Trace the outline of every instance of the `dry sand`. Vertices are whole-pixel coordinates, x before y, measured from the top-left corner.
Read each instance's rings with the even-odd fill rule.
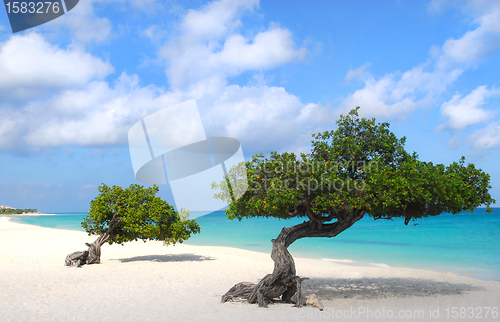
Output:
[[[236,302],[221,304],[220,297],[236,283],[243,281],[255,282],[272,271],[273,263],[268,254],[223,247],[181,245],[164,247],[161,242],[134,242],[121,245],[104,245],[102,249],[102,264],[76,268],[64,266],[65,255],[86,248],[84,243],[96,239],[82,232],[51,229],[11,222],[8,218],[0,218],[0,321],[258,321],[346,320],[351,321],[500,321],[498,310],[500,306],[500,283],[478,280],[453,274],[420,269],[366,266],[343,263],[297,258],[296,263],[298,275],[311,278],[303,282],[303,291],[306,296],[314,292],[325,308],[322,312],[312,307],[295,308],[288,304],[272,304],[266,309],[245,303]]]

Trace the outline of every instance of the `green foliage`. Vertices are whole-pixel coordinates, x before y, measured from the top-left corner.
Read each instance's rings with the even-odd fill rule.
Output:
[[[488,193],[490,176],[472,164],[466,164],[464,157],[448,166],[418,160],[417,153],[410,154],[404,150],[405,137],[398,139],[389,129],[389,123],[376,123],[374,119],[359,118],[358,107],[337,121],[338,128],[334,131],[327,131],[313,135],[312,151],[299,157],[293,153],[282,153],[272,152],[268,159],[261,154],[255,155],[250,162],[246,162],[248,189],[242,197],[231,204],[226,212],[229,219],[259,216],[280,218],[305,217],[317,222],[341,221],[354,213],[368,214],[375,219],[405,218],[405,224],[412,219],[438,215],[444,212],[455,213],[470,211],[484,204],[491,213],[491,204],[495,202]],[[227,180],[211,186],[220,190],[214,198],[230,201]],[[241,171],[234,171],[228,175],[231,182],[241,175]]]
[[[10,209],[6,208],[8,209],[0,209],[0,214],[15,214],[32,213],[36,213],[38,212],[37,209]]]
[[[129,188],[124,189],[118,186],[109,187],[103,184],[99,189],[100,195],[91,201],[90,210],[82,225],[89,235],[100,235],[107,232],[111,235],[109,243],[122,243],[134,240],[162,240],[167,244],[181,242],[189,238],[191,234],[200,232],[200,228],[194,219],[183,221],[174,208],[165,201],[155,195],[159,190],[157,186],[147,188],[133,183]],[[184,216],[189,216],[189,212],[184,211]],[[108,232],[111,226],[112,230]]]

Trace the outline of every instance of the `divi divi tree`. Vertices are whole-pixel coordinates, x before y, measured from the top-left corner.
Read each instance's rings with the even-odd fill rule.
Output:
[[[221,298],[222,302],[238,298],[266,307],[269,302],[276,299],[289,303],[294,302],[299,306],[301,283],[303,279],[296,275],[295,263],[287,248],[296,240],[308,237],[334,237],[349,228],[367,214],[375,220],[391,220],[400,217],[405,225],[414,220],[446,213],[472,212],[475,208],[482,205],[487,207],[487,212],[491,212],[491,204],[495,202],[490,195],[489,175],[472,164],[467,164],[464,157],[448,166],[420,161],[416,153],[411,154],[404,150],[405,137],[398,139],[389,129],[389,123],[376,123],[374,119],[359,118],[358,107],[339,119],[337,129],[313,135],[311,152],[298,156],[293,153],[273,153],[267,158],[261,154],[254,156],[250,162],[246,162],[246,167],[233,167],[224,181],[212,184],[214,189],[219,189],[214,198],[230,201],[233,189],[241,189],[242,177],[247,175],[248,188],[241,198],[230,204],[226,214],[230,220],[254,217],[272,217],[284,219],[303,217],[305,222],[281,230],[276,239],[272,239],[273,246],[271,256],[274,263],[274,272],[265,276],[257,284],[244,282],[235,285]]]
[[[195,220],[188,220],[189,212],[182,209],[180,215],[170,204],[155,195],[159,190],[157,186],[147,188],[133,183],[129,188],[124,189],[119,186],[110,187],[104,184],[98,188],[100,193],[90,204],[90,211],[81,225],[89,235],[99,235],[93,243],[86,243],[88,250],[75,252],[67,256],[65,262],[66,266],[80,266],[86,264],[100,264],[101,246],[107,243],[111,244],[116,243],[122,244],[131,241],[144,240],[155,240],[164,241],[165,245],[180,243],[189,238],[191,234],[197,233],[201,230]]]

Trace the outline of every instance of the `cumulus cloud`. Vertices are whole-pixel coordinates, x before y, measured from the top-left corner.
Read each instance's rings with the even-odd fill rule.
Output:
[[[188,42],[199,42],[208,41],[212,39],[221,37],[232,31],[237,27],[241,25],[239,18],[244,11],[251,10],[258,6],[259,0],[221,0],[212,2],[198,10],[190,9],[183,19],[181,28],[184,34],[184,40]]]
[[[226,66],[230,75],[239,73],[242,71],[254,69],[267,69],[298,59],[303,58],[306,52],[305,47],[295,51],[295,45],[291,38],[292,33],[288,30],[280,28],[276,28],[267,31],[258,33],[251,43],[241,35],[235,35],[231,36],[226,39],[222,50],[209,56],[207,62],[214,69],[222,66]]]
[[[310,111],[319,105],[313,104],[303,104],[299,98],[286,92],[284,88],[280,87],[256,86],[244,86],[232,85],[223,88],[220,98],[214,103],[214,107],[207,114],[207,128],[210,133],[218,133],[237,138],[244,142],[246,146],[264,149],[274,149],[278,146],[283,146],[283,142],[295,144],[293,137],[309,130]]]
[[[96,5],[106,6],[106,5],[122,7],[126,5],[130,5],[136,10],[138,9],[145,13],[152,13],[161,9],[163,5],[161,1],[155,0],[87,0],[83,1],[79,1],[78,5],[73,8],[70,12],[48,23],[49,28],[62,28],[66,29],[70,32],[72,41],[79,44],[99,44],[107,41],[113,36],[113,27],[111,21],[104,17],[100,17],[95,13]]]
[[[168,61],[167,75],[170,83],[173,87],[182,89],[201,81],[207,81],[216,76],[223,80],[227,78],[249,70],[260,70],[272,68],[279,65],[305,58],[306,48],[296,48],[290,31],[272,24],[269,29],[258,33],[252,38],[248,38],[237,32],[237,28],[242,24],[239,18],[244,12],[250,12],[258,5],[258,1],[250,0],[231,1],[222,0],[213,2],[198,10],[190,10],[181,21],[179,35],[166,44],[160,51],[160,56]]]
[[[148,38],[153,42],[157,42],[164,38],[168,35],[166,31],[162,30],[159,26],[156,25],[152,25],[145,29],[141,32],[142,35]]]
[[[95,0],[87,0],[83,1],[79,1],[78,5],[73,8],[70,12],[48,23],[51,28],[67,28],[70,32],[72,36],[72,40],[78,43],[86,44],[91,43],[101,43],[109,39],[112,33],[112,25],[109,19],[100,17],[97,16],[94,11],[94,3],[103,1]]]
[[[368,70],[369,66],[370,67],[371,63],[368,62],[356,69],[350,69],[347,73],[344,80],[350,82],[348,81],[357,80],[363,81],[365,80],[373,77],[369,71]]]
[[[209,135],[226,135],[240,139],[249,148],[259,146],[263,148],[282,145],[290,137],[299,137],[309,129],[306,125],[312,114],[309,110],[320,107],[315,104],[303,104],[299,98],[286,92],[285,88],[268,86],[262,82],[252,85],[240,86],[227,84],[227,78],[248,71],[260,71],[303,59],[307,52],[306,48],[298,48],[292,38],[292,32],[273,23],[267,30],[256,33],[253,37],[243,36],[238,29],[241,25],[240,17],[257,7],[259,1],[249,0],[231,1],[223,0],[213,2],[198,10],[189,10],[181,21],[178,35],[164,45],[160,51],[160,56],[168,62],[167,75],[174,92],[180,91],[197,100]],[[285,145],[302,145],[292,140]]]
[[[136,122],[147,115],[166,106],[178,103],[178,96],[172,94],[167,95],[160,89],[153,86],[140,87],[138,77],[123,73],[113,86],[104,81],[94,81],[80,89],[72,89],[63,91],[44,101],[27,102],[24,106],[13,108],[3,108],[0,112],[0,149],[17,149],[30,148],[35,149],[68,145],[85,146],[92,147],[106,145],[126,144],[128,129]]]
[[[380,77],[375,77],[365,72],[365,65],[356,70],[349,70],[345,78],[347,80],[362,77],[364,81],[363,87],[346,96],[340,105],[341,110],[348,110],[356,106],[363,106],[362,114],[369,116],[392,118],[402,118],[410,114],[418,107],[427,107],[434,102],[467,70],[489,55],[500,50],[500,6],[498,2],[488,1],[482,1],[480,5],[474,2],[462,1],[462,7],[473,7],[472,14],[477,27],[467,32],[461,37],[457,39],[449,39],[439,48],[435,46],[431,47],[429,60],[405,72],[392,72]],[[429,7],[429,11],[440,11],[449,4],[447,0],[433,0]],[[478,114],[477,119],[484,119],[484,114]],[[458,123],[448,123],[449,127],[454,125],[461,127]],[[447,111],[452,107],[448,105]],[[453,100],[447,103],[453,104]]]
[[[363,87],[346,96],[340,104],[341,110],[346,111],[358,106],[364,106],[360,112],[365,116],[372,117],[403,118],[411,113],[418,107],[426,106],[430,102],[441,94],[463,73],[463,69],[459,67],[448,68],[435,64],[430,68],[428,63],[424,63],[404,72],[397,72],[389,73],[381,77],[376,77],[366,72],[363,67],[356,70],[350,70],[346,75],[346,80],[356,77],[363,77]]]
[[[362,114],[366,116],[390,117],[396,115],[403,115],[413,111],[415,105],[412,100],[407,98],[401,99],[399,92],[406,92],[408,89],[403,88],[402,84],[396,80],[396,74],[388,74],[377,80],[372,77],[368,79],[364,82],[364,88],[357,90],[342,101],[342,106],[344,110],[348,110],[358,106],[363,106]]]
[[[164,108],[197,97],[197,102],[204,121],[205,130],[209,136],[228,136],[237,138],[244,144],[246,153],[258,153],[257,149],[275,149],[285,144],[290,147],[299,147],[308,143],[310,136],[301,134],[310,133],[310,121],[314,109],[319,108],[316,104],[302,104],[299,98],[286,92],[283,87],[226,85],[214,84],[204,87],[195,87],[193,91],[169,91],[153,86],[140,87],[138,76],[123,73],[113,86],[104,81],[93,81],[83,88],[75,90],[65,90],[45,101],[29,102],[19,108],[4,108],[0,110],[0,150],[19,150],[28,149],[35,150],[66,145],[89,147],[117,145],[127,144],[127,132],[134,123],[148,115]]]
[[[497,112],[481,108],[485,103],[485,99],[492,96],[500,95],[500,90],[496,89],[488,90],[486,86],[479,86],[469,94],[467,96],[463,97],[459,94],[454,95],[450,100],[444,103],[441,107],[442,114],[448,118],[447,122],[439,127],[438,129],[448,128],[454,130],[464,130],[467,126],[488,122]]]
[[[0,57],[0,64],[8,73],[1,74],[0,91],[8,86],[32,90],[38,86],[45,86],[52,92],[48,97],[22,100],[3,107],[0,111],[0,149],[5,151],[22,150],[34,150],[62,146],[79,146],[90,147],[126,144],[127,132],[133,124],[147,115],[168,106],[191,99],[196,99],[208,135],[226,135],[240,139],[249,153],[256,146],[272,148],[282,147],[289,137],[299,137],[298,141],[289,139],[286,145],[300,147],[309,142],[309,137],[304,135],[308,128],[308,122],[320,106],[315,104],[303,104],[299,98],[286,92],[285,88],[268,86],[263,82],[241,86],[227,84],[227,77],[249,70],[260,70],[299,60],[305,55],[305,48],[297,48],[288,29],[273,25],[249,38],[237,32],[241,23],[239,19],[244,12],[250,12],[258,5],[258,1],[249,0],[233,1],[214,1],[198,10],[189,10],[181,21],[179,34],[162,47],[159,55],[171,61],[166,71],[172,87],[170,91],[154,86],[140,86],[138,76],[123,73],[113,85],[102,79],[114,70],[111,65],[77,48],[62,49],[47,42],[38,34],[13,37],[2,45],[2,49],[11,51]],[[43,70],[34,65],[22,68],[6,67],[6,60],[21,55],[35,55],[44,58]],[[154,37],[157,30],[153,28],[145,31],[146,36]],[[68,61],[79,61],[71,65],[74,70],[69,71]],[[58,60],[58,65],[50,64],[53,60]],[[22,51],[27,45],[31,51]]]
[[[471,145],[472,149],[475,150],[482,151],[491,149],[500,148],[500,124],[497,122],[491,122],[486,128],[478,130],[471,135],[466,142],[467,144]]]
[[[456,63],[465,64],[480,62],[486,56],[500,50],[500,4],[497,4],[490,7],[488,11],[478,18],[476,21],[479,25],[476,29],[469,31],[459,39],[450,39],[446,41],[442,48],[443,50],[443,59],[449,59]]]
[[[197,10],[189,10],[179,22],[178,31],[159,51],[160,58],[167,62],[166,73],[171,86],[171,90],[150,86],[141,87],[137,76],[123,73],[113,85],[103,79],[114,70],[111,65],[75,46],[63,49],[48,43],[41,36],[34,33],[12,37],[0,47],[0,91],[9,91],[14,88],[33,91],[39,87],[52,91],[50,95],[42,99],[11,102],[0,110],[0,149],[7,150],[21,147],[36,149],[69,145],[93,147],[107,145],[126,144],[127,132],[130,126],[145,116],[165,107],[193,98],[197,100],[208,135],[226,135],[240,139],[250,151],[255,147],[267,149],[304,148],[309,142],[309,133],[319,130],[326,123],[331,124],[338,114],[357,106],[363,106],[363,115],[403,118],[420,106],[444,93],[455,80],[476,61],[491,52],[491,46],[481,47],[482,53],[463,58],[458,48],[472,39],[488,40],[495,36],[497,23],[491,10],[475,16],[478,26],[457,40],[449,39],[441,48],[433,47],[428,61],[403,72],[392,72],[377,78],[368,71],[369,63],[347,72],[345,81],[359,80],[363,82],[363,87],[346,96],[337,109],[312,103],[307,104],[281,87],[268,86],[265,81],[244,85],[229,85],[226,78],[248,71],[260,71],[303,59],[307,49],[296,46],[291,31],[275,24],[254,34],[242,30],[241,17],[253,11],[259,5],[257,0],[213,1]],[[443,113],[449,120],[443,127],[460,130],[470,125],[482,123],[491,113],[482,108],[483,101],[495,91],[480,87],[466,96],[458,94],[441,105]],[[45,58],[44,69],[37,66],[27,56],[23,58],[27,65],[6,64],[7,59],[23,55],[22,45],[30,47],[32,54]],[[83,19],[95,19],[92,2],[81,5]],[[156,27],[144,30],[144,35],[156,41],[162,40]],[[105,37],[100,40],[92,36],[76,36],[81,42],[105,40],[108,29],[103,27]],[[466,117],[466,113],[473,113],[474,117]],[[69,61],[80,62],[70,66]],[[52,60],[57,60],[59,64],[51,64]]]
[[[0,92],[8,91],[9,95],[24,96],[37,93],[51,89],[59,89],[84,85],[94,79],[101,79],[113,72],[113,68],[110,64],[77,48],[62,49],[45,41],[41,35],[32,32],[24,35],[15,35],[5,42],[0,44]]]

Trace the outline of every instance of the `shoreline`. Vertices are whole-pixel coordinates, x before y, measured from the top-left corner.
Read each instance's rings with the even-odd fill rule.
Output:
[[[364,262],[348,259],[327,258],[315,256],[309,256],[293,255],[293,251],[291,251],[294,259],[299,259],[314,260],[332,262],[347,266],[364,267],[376,267],[405,268],[425,270],[440,273],[451,274],[484,281],[488,281],[500,283],[500,274],[490,271],[486,272],[481,272],[482,268],[473,268],[465,269],[453,268],[445,266],[436,267],[422,266],[414,266],[410,264],[392,265],[380,262]],[[191,243],[189,239],[183,243],[186,245],[197,247],[220,247],[231,248],[239,250],[255,252],[270,256],[270,251],[256,250],[244,248],[240,248],[235,246],[213,245],[207,245],[196,243]],[[68,229],[57,227],[59,228],[50,228],[23,222],[15,222],[16,224],[27,225],[44,228],[76,232],[82,232],[86,234],[83,230]],[[50,216],[58,214],[33,214],[33,216],[44,215]],[[11,215],[5,217],[15,217],[20,215]],[[91,236],[90,240],[95,236]]]
[[[349,259],[340,259],[324,258],[306,257],[292,254],[294,259],[309,261],[330,262],[347,267],[380,268],[411,269],[428,271],[441,274],[450,274],[478,280],[488,282],[500,283],[500,280],[496,280],[472,276],[463,272],[459,272],[450,268],[444,268],[420,267],[408,265],[390,265],[383,263],[366,263]],[[230,246],[191,244],[188,239],[182,245],[193,247],[207,247],[232,249],[236,251],[243,251],[267,255],[272,263],[270,257],[270,252],[256,250],[252,250]],[[86,232],[79,230],[60,228],[50,228],[22,222],[14,222],[9,218],[9,221],[17,225],[26,225],[44,229],[47,229],[61,231],[82,233],[90,239],[97,238],[95,235],[89,236]],[[32,214],[35,215],[46,215],[50,216],[58,214]],[[5,217],[14,217],[19,215],[10,215]],[[147,243],[152,243],[152,241],[148,241]]]
[[[408,265],[390,265],[383,263],[368,263],[347,259],[338,259],[324,258],[306,257],[298,255],[293,255],[293,252],[291,252],[294,259],[308,260],[330,262],[348,267],[357,267],[372,268],[383,267],[399,269],[411,269],[428,271],[443,274],[452,274],[463,277],[488,282],[500,283],[500,275],[492,273],[480,273],[476,271],[462,270],[446,267],[429,267],[421,266],[423,267]],[[247,251],[270,255],[270,252],[267,252],[255,250],[250,250],[242,248],[226,246],[213,246],[209,245],[208,247],[217,247],[232,248]],[[205,245],[195,244],[190,244],[189,241],[185,241],[187,245],[198,247],[205,247]],[[478,267],[477,270],[481,270]]]
[[[221,246],[195,246],[183,244],[165,247],[161,242],[131,242],[124,245],[103,245],[102,250],[102,264],[85,266],[77,269],[63,266],[66,254],[86,249],[85,242],[95,239],[84,232],[42,227],[18,223],[0,217],[0,243],[9,246],[2,249],[0,259],[0,318],[7,321],[39,321],[68,320],[85,321],[91,316],[95,319],[104,319],[108,321],[157,321],[167,316],[173,321],[223,321],[248,320],[297,321],[322,319],[333,310],[349,310],[361,308],[397,312],[404,310],[424,312],[426,320],[430,320],[430,309],[439,308],[441,316],[432,321],[450,321],[444,314],[447,307],[499,307],[500,283],[483,281],[450,273],[442,273],[429,270],[408,268],[355,266],[344,263],[302,258],[295,259],[298,276],[310,278],[303,282],[303,296],[315,294],[326,309],[322,312],[313,307],[294,308],[289,304],[271,304],[267,310],[247,303],[231,302],[220,304],[220,297],[235,284],[243,281],[256,282],[273,270],[273,263],[269,254]],[[365,321],[374,319],[358,315],[355,320]],[[498,319],[481,319],[496,322]]]
[[[37,213],[26,213],[24,214],[0,214],[0,218],[5,217],[14,217],[21,216],[19,217],[28,216],[54,216],[58,214],[53,213],[55,214]]]

